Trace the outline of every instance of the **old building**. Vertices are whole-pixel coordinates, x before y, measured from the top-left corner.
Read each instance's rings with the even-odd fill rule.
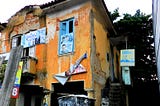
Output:
[[[50,106],[54,106],[58,105],[58,97],[65,96],[70,94],[79,95],[84,95],[95,100],[95,106],[99,106],[102,100],[102,90],[105,86],[107,78],[110,77],[112,81],[116,78],[119,78],[120,73],[119,72],[120,69],[119,64],[119,53],[116,48],[109,39],[109,37],[113,37],[116,33],[109,15],[109,13],[103,0],[54,0],[54,1],[41,5],[33,5],[27,6],[22,9],[16,13],[9,20],[6,27],[1,30],[0,43],[0,56],[8,56],[11,49],[20,45],[23,46],[23,52],[21,60],[23,61],[23,69],[18,99],[12,99],[11,103],[21,106],[41,106],[45,102]]]

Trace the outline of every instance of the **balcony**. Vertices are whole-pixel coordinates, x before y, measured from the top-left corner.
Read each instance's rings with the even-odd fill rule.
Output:
[[[32,82],[36,77],[35,72],[36,74],[36,65],[38,60],[36,58],[29,56],[25,56],[27,57],[22,57],[21,59],[23,62],[23,69],[21,82],[24,83]]]

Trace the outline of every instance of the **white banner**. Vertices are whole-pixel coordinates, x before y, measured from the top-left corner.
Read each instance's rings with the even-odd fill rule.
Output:
[[[21,38],[21,44],[24,48],[33,46],[37,44],[40,44],[45,43],[46,37],[46,28],[41,28],[43,29],[39,29],[35,31],[32,31],[26,34],[23,34]]]

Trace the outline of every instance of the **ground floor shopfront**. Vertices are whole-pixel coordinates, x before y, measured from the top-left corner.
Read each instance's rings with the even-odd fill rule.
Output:
[[[81,95],[81,98],[85,98],[84,97],[89,100],[89,99],[91,100],[92,99],[92,103],[93,102],[96,100],[92,98],[88,98],[86,98],[88,94],[88,91],[84,90],[84,81],[76,81],[74,82],[68,82],[64,85],[62,85],[59,83],[52,83],[52,87],[51,90],[45,89],[42,87],[35,85],[21,85],[20,89],[19,98],[17,99],[11,99],[10,106],[44,106],[44,104],[46,104],[45,106],[59,106],[59,102],[58,101],[60,97],[71,95]],[[87,101],[82,99],[81,99],[81,101]],[[68,99],[70,102],[72,101]]]

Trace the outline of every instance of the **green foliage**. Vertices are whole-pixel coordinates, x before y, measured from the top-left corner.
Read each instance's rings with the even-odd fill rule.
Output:
[[[5,71],[6,67],[6,64],[2,64],[0,68],[0,83],[2,83],[4,78]]]
[[[115,12],[111,14],[110,12],[112,20],[116,20],[119,16],[120,17],[119,11],[118,13],[119,8],[118,8],[113,11]]]
[[[118,34],[117,36],[126,36],[128,39],[128,49],[135,49],[135,67],[130,68],[133,70],[135,71],[132,71],[134,75],[134,77],[138,78],[142,78],[151,79],[151,74],[156,74],[156,64],[155,57],[154,44],[153,31],[152,24],[152,20],[151,15],[147,15],[143,13],[139,10],[138,9],[134,15],[127,14],[127,13],[123,15],[123,19],[121,19],[113,23]],[[122,43],[116,46],[120,49],[125,49],[125,42]],[[116,9],[116,14],[118,14],[117,11]],[[114,17],[113,21],[115,19]],[[115,14],[114,12],[113,14]]]

